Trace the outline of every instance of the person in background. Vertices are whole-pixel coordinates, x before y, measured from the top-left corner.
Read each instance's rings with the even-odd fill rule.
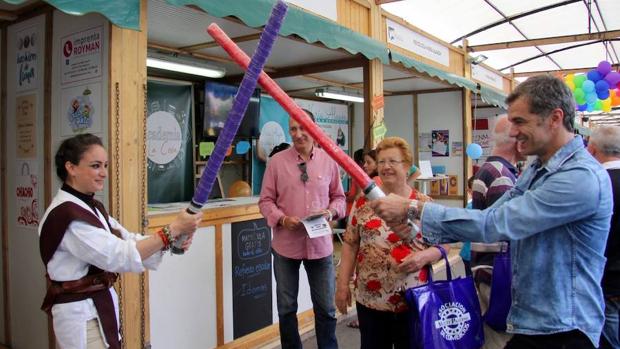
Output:
[[[377,153],[375,149],[372,149],[364,153],[364,157],[363,170],[367,173],[369,177],[375,181],[377,185],[381,185],[381,179],[378,175],[377,158]]]
[[[454,241],[476,241],[485,242],[510,241],[512,264],[512,302],[507,323],[507,331],[515,334],[504,348],[586,349],[598,346],[605,318],[603,292],[600,284],[605,264],[604,252],[612,213],[612,189],[608,172],[584,149],[581,137],[573,134],[575,104],[571,91],[561,79],[548,75],[533,76],[519,84],[507,98],[509,120],[511,124],[510,136],[516,138],[520,151],[525,155],[536,155],[537,159],[524,172],[513,187],[491,206],[483,210],[474,210],[446,207],[437,204],[406,199],[393,194],[370,202],[371,207],[402,238],[409,238],[415,231],[405,223],[409,220],[420,219],[421,231],[426,242],[433,244]],[[586,185],[588,190],[578,190]]]
[[[516,180],[517,172],[516,165],[518,161],[525,159],[518,150],[516,138],[510,135],[511,126],[506,114],[497,117],[491,138],[494,144],[491,154],[481,166],[474,176],[472,199],[472,208],[481,210],[485,209],[494,203],[507,191],[514,187]],[[498,252],[488,251],[495,249],[499,251],[501,244],[474,244],[471,249],[471,260],[470,265],[474,272],[474,279],[478,288],[481,307],[483,314],[489,307],[492,274],[491,269],[494,263],[494,259]],[[512,337],[504,332],[496,331],[484,323],[485,339],[484,349],[501,349]],[[478,246],[484,247],[482,252],[476,250]]]
[[[333,262],[333,243],[331,234],[310,239],[301,220],[306,217],[320,213],[329,221],[345,216],[346,203],[337,165],[325,151],[316,146],[307,131],[292,117],[289,121],[289,132],[294,146],[275,155],[268,164],[264,176],[258,206],[273,232],[272,244],[273,268],[276,281],[276,293],[279,321],[280,339],[282,348],[302,348],[298,329],[297,312],[298,308],[297,301],[299,286],[299,267],[303,263],[308,277],[315,319],[315,328],[318,347],[328,349],[337,348],[335,307],[333,302],[335,289],[335,274]],[[314,121],[313,115],[306,111],[310,118]]]
[[[466,275],[471,275],[471,267],[470,263],[471,259],[471,242],[468,241],[464,242],[461,249],[460,254],[464,264]],[[468,199],[467,204],[465,208],[472,209],[472,189],[475,176],[468,177],[467,185],[467,189],[466,191]]]
[[[426,268],[421,272],[423,267],[435,262],[441,258],[440,251],[422,243],[416,238],[402,240],[390,230],[384,221],[377,217],[362,195],[356,202],[344,238],[340,269],[337,282],[336,305],[343,314],[347,314],[347,307],[351,305],[352,299],[349,283],[355,269],[357,270],[356,291],[356,304],[361,336],[361,348],[409,348],[409,317],[406,303],[400,292],[402,288],[415,286],[427,282]],[[388,137],[379,143],[376,150],[378,173],[381,178],[381,189],[386,193],[409,199],[417,199],[417,191],[407,184],[407,172],[412,162],[412,154],[406,141],[398,137]]]
[[[415,181],[422,174],[418,167],[414,164],[413,163],[408,171],[407,178],[407,183],[412,187],[414,187]]]
[[[602,333],[600,345],[601,349],[611,348],[616,349],[620,348],[620,227],[620,126],[601,125],[593,130],[587,148],[588,152],[606,169],[610,177],[613,190],[613,211],[610,228],[605,251],[606,262],[602,282],[603,293],[605,298],[605,322]]]
[[[269,160],[270,159],[276,154],[280,152],[289,148],[290,148],[290,144],[285,142],[278,144],[272,150],[268,156]]]
[[[192,242],[191,235],[195,232],[202,217],[202,213],[191,215],[182,210],[174,221],[153,235],[143,236],[129,232],[113,218],[109,216],[102,203],[94,199],[95,193],[103,190],[108,166],[108,158],[100,138],[91,134],[82,134],[67,139],[62,142],[55,156],[56,173],[63,184],[45,212],[39,228],[41,256],[46,269],[46,277],[48,286],[42,309],[52,316],[55,337],[60,348],[121,348],[118,327],[119,310],[116,292],[113,287],[119,273],[130,272],[138,273],[148,269],[154,269],[161,263],[163,254],[181,234],[191,234],[182,247],[187,250]]]

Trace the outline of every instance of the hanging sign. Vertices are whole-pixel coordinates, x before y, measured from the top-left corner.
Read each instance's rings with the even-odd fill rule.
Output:
[[[391,44],[400,47],[445,66],[449,66],[449,49],[443,45],[424,36],[396,22],[386,18],[387,41]]]

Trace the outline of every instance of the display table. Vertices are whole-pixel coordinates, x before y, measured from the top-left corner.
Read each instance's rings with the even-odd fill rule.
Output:
[[[203,209],[203,221],[194,236],[190,250],[184,255],[167,255],[157,271],[149,272],[149,302],[151,343],[154,348],[210,348],[224,346],[228,348],[241,347],[258,347],[278,338],[278,320],[275,293],[275,281],[272,275],[271,232],[258,209],[258,196],[215,200],[207,203]],[[188,203],[149,205],[149,229],[151,233],[172,221],[179,211],[187,207]],[[298,317],[300,328],[313,322],[309,289],[303,269],[300,273],[299,306]]]

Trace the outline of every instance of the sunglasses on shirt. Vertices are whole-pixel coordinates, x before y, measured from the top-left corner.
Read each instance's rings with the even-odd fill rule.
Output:
[[[306,162],[301,162],[303,163],[298,163],[298,168],[300,169],[301,173],[300,178],[303,183],[306,183],[309,179],[309,177],[307,171],[307,166]]]

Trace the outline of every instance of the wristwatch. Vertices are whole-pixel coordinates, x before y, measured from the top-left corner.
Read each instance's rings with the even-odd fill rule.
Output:
[[[418,200],[411,200],[408,207],[407,212],[407,218],[412,222],[420,218],[418,207]]]

